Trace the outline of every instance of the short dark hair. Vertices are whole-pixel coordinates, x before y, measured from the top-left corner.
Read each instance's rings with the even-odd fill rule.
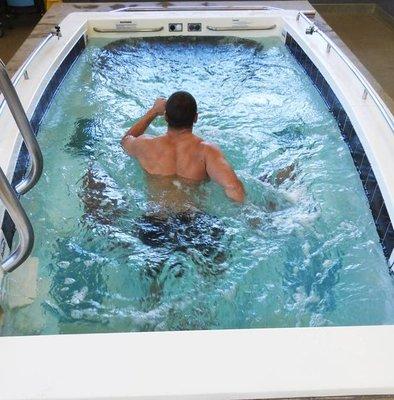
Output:
[[[192,128],[197,112],[197,105],[196,101],[193,96],[189,93],[184,91],[179,91],[172,94],[168,99],[166,103],[166,119],[169,127],[178,128]]]

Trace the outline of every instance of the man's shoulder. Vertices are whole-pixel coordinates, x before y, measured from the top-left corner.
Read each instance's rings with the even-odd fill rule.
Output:
[[[143,135],[139,137],[139,139],[141,138],[143,142],[149,145],[149,146],[160,145],[164,144],[166,141],[166,140],[165,136],[157,136],[147,135]]]
[[[221,154],[221,150],[220,150],[219,146],[214,143],[207,141],[201,139],[200,145],[201,145],[206,155],[212,155],[212,156],[216,155]]]

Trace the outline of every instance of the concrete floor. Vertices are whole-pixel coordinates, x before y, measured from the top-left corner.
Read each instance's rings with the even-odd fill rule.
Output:
[[[29,15],[20,15],[8,21],[7,22],[4,36],[0,40],[0,58],[6,65],[22,44],[30,34],[40,19],[40,15],[31,14]]]
[[[352,51],[390,97],[394,100],[394,19],[383,13],[379,8],[374,5],[346,5],[340,6],[320,5],[315,5],[317,11]]]

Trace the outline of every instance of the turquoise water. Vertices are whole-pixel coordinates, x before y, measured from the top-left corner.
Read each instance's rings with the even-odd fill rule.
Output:
[[[310,81],[280,41],[272,39],[257,43],[245,40],[186,38],[118,41],[110,43],[92,40],[62,84],[43,122],[38,136],[45,158],[45,170],[41,182],[22,200],[37,232],[33,256],[39,261],[38,296],[27,307],[6,309],[3,335],[130,331],[389,324],[394,320],[394,291],[365,195],[350,155],[334,119]],[[203,211],[202,217],[187,223],[174,216],[166,226],[172,239],[155,248],[141,241],[140,228],[143,215],[164,205],[151,196],[150,181],[135,161],[124,154],[118,143],[126,129],[144,113],[158,96],[169,96],[174,90],[187,90],[197,98],[200,116],[194,132],[220,146],[244,183],[248,199],[242,207],[227,200],[222,190],[210,181],[195,189],[175,178],[166,183],[181,198]],[[165,122],[158,118],[151,127],[150,134],[165,133]]]

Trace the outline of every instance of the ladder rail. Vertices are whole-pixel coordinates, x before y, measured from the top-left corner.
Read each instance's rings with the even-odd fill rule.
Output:
[[[5,64],[0,59],[0,88],[22,136],[31,160],[30,165],[29,172],[16,187],[16,190],[18,194],[22,195],[28,192],[38,181],[41,176],[43,168],[43,157],[38,143],[29,120],[25,112],[15,88],[7,72]]]
[[[0,269],[5,273],[11,272],[21,265],[30,255],[34,244],[34,231],[31,223],[26,213],[19,200],[16,192],[12,187],[0,166],[0,198],[14,223],[19,237],[19,241],[18,246],[0,263]]]
[[[0,103],[0,113],[2,112],[6,104],[7,104],[20,132],[29,154],[30,158],[30,167],[28,172],[21,182],[17,184],[15,189],[13,188],[0,165],[0,200],[4,205],[7,212],[15,225],[19,238],[19,242],[15,249],[4,259],[0,261],[0,270],[5,273],[11,272],[20,266],[30,256],[34,243],[34,231],[31,223],[26,213],[19,200],[19,196],[24,194],[34,187],[42,175],[43,167],[43,156],[30,122],[27,116],[17,92],[16,87],[23,75],[28,80],[28,74],[27,69],[32,61],[51,38],[55,36],[59,39],[62,35],[59,26],[56,26],[44,40],[27,59],[12,80],[9,76],[4,62],[0,59],[0,89],[4,98]]]

